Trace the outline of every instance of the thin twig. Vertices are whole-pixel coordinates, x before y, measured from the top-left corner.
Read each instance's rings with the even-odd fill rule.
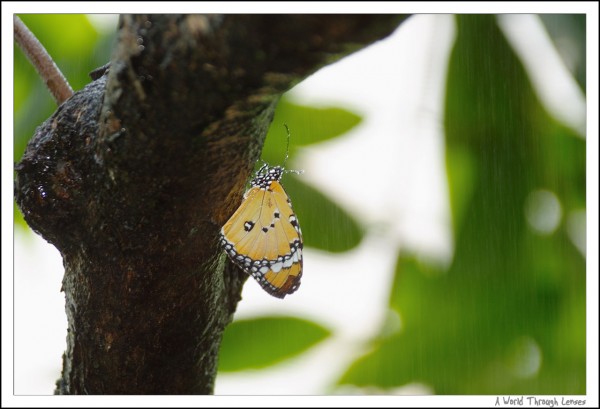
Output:
[[[15,14],[14,19],[14,28],[15,40],[37,71],[52,94],[58,105],[73,95],[73,90],[46,50],[34,35]]]

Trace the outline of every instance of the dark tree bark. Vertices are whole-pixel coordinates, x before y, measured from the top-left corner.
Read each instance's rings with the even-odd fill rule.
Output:
[[[38,128],[16,170],[15,195],[29,225],[62,252],[65,269],[63,284],[69,326],[61,379],[57,383],[58,394],[207,394],[213,391],[218,351],[223,329],[232,319],[246,276],[227,261],[217,243],[218,230],[241,202],[244,185],[259,154],[279,96],[318,68],[390,34],[405,17],[392,15],[229,15],[223,16],[127,15],[121,17],[118,42],[108,72],[63,103],[52,117]]]

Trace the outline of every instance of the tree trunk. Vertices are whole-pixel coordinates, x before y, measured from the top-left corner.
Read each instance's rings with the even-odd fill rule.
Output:
[[[227,261],[217,241],[219,230],[241,201],[244,185],[258,157],[279,96],[315,70],[391,33],[405,17],[394,15],[123,15],[120,20],[118,42],[107,72],[62,104],[51,118],[38,128],[16,170],[15,196],[28,224],[62,252],[65,273],[63,282],[68,320],[67,349],[63,357],[63,371],[55,392],[61,394],[207,394],[213,391],[219,345],[224,327],[231,321],[246,276]]]

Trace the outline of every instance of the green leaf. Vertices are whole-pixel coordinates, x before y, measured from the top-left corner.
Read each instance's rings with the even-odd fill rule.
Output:
[[[290,197],[302,231],[305,246],[311,247],[330,252],[344,252],[356,247],[360,242],[364,234],[363,230],[353,217],[322,193],[301,181],[302,176],[286,175],[283,180],[284,188]]]
[[[293,317],[277,317],[273,316],[247,320],[235,321],[226,328],[221,345],[219,357],[219,371],[227,372],[268,367],[286,359],[296,356],[307,350],[330,335],[328,330],[313,322]]]
[[[294,154],[297,146],[304,146],[321,142],[343,135],[361,122],[362,118],[358,115],[342,108],[336,107],[319,108],[295,104],[284,97],[279,102],[263,148],[262,159],[273,165],[283,163],[287,141],[287,133],[283,124],[287,124],[290,130],[290,158]]]

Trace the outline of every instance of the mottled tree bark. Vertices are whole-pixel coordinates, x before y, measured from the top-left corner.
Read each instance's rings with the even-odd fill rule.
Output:
[[[246,276],[227,262],[217,242],[218,230],[241,202],[244,185],[259,154],[279,96],[315,70],[391,33],[405,17],[392,15],[159,15],[123,15],[120,20],[118,42],[108,71],[60,106],[54,115],[38,128],[17,168],[15,195],[29,225],[62,252],[65,269],[63,284],[69,326],[62,375],[56,386],[59,394],[205,394],[213,391],[218,351],[223,329],[231,321]]]

